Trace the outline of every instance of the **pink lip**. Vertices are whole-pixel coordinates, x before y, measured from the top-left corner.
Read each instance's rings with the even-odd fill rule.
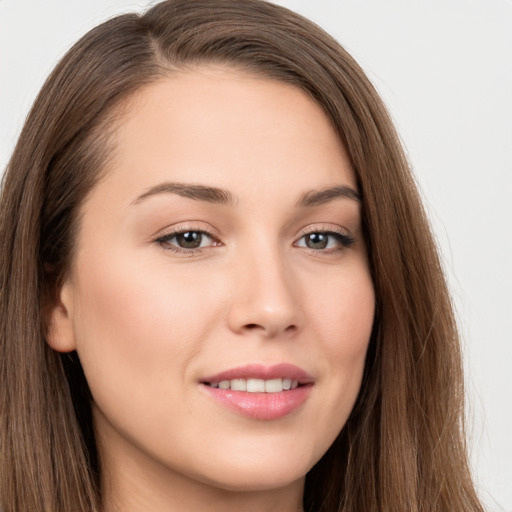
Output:
[[[303,370],[293,365],[285,364],[273,365],[275,366],[252,365],[231,369],[206,378],[201,379],[201,389],[208,393],[208,395],[221,404],[234,411],[244,416],[260,420],[274,420],[282,418],[297,410],[308,398],[312,390],[314,383],[313,377]],[[267,380],[278,378],[286,378],[299,381],[299,387],[285,391],[274,393],[254,393],[242,391],[224,390],[208,386],[207,383],[236,379],[239,378],[254,378]]]
[[[307,384],[315,382],[313,377],[302,369],[294,365],[283,363],[278,365],[268,366],[257,364],[253,364],[235,368],[201,379],[201,383],[219,382],[223,380],[230,380],[239,378],[243,379],[252,378],[262,379],[266,380],[280,378],[288,378],[294,380],[298,380],[300,384]]]

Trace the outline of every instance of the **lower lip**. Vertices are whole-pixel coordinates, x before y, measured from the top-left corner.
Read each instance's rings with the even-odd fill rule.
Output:
[[[285,391],[273,393],[254,393],[241,391],[223,390],[202,384],[201,386],[208,392],[210,396],[228,408],[235,411],[244,416],[260,420],[274,420],[282,418],[297,410],[308,398],[313,386],[309,384]]]

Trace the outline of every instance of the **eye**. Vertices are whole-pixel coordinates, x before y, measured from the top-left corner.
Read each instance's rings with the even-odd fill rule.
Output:
[[[353,244],[354,240],[351,236],[333,231],[317,231],[304,234],[295,245],[299,247],[303,247],[318,251],[335,251],[349,246]]]
[[[204,231],[200,230],[181,230],[172,232],[158,238],[156,241],[166,249],[173,250],[177,252],[191,252],[217,245],[218,243],[211,235]]]

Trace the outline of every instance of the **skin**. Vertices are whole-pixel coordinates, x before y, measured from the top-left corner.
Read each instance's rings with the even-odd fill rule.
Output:
[[[77,349],[93,396],[93,412],[103,473],[105,511],[301,511],[305,473],[321,458],[345,424],[358,394],[374,315],[374,292],[361,231],[360,202],[339,195],[314,206],[296,206],[302,194],[342,186],[357,190],[355,177],[345,150],[321,108],[294,86],[223,67],[208,66],[178,73],[145,87],[129,100],[120,119],[114,155],[105,178],[95,186],[81,208],[81,225],[72,269],[51,312],[49,344],[61,353]],[[250,363],[268,364],[291,363],[308,372],[315,380],[308,398],[298,409],[280,419],[264,420],[246,417],[213,400],[200,384],[201,378]],[[215,187],[228,191],[234,198],[232,205],[187,198],[173,192],[151,189],[167,182]],[[205,232],[199,249],[175,251],[180,241],[171,234],[174,229]],[[334,235],[325,235],[328,245],[319,249],[306,234],[335,231],[354,239],[347,247]]]

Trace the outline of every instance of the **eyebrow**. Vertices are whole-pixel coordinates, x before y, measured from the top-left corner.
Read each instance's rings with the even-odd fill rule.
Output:
[[[302,194],[295,206],[302,208],[319,206],[340,198],[353,200],[361,204],[361,195],[354,189],[347,186],[336,186],[318,190],[313,190]]]
[[[232,193],[227,190],[215,187],[202,185],[177,183],[166,182],[152,187],[135,199],[131,204],[137,204],[149,197],[156,195],[167,193],[175,194],[182,197],[205,202],[233,206],[237,204],[238,200]],[[343,185],[326,188],[319,190],[312,190],[305,193],[300,196],[295,206],[299,208],[306,208],[320,206],[336,199],[349,199],[361,203],[361,196],[357,191],[350,187]]]
[[[229,191],[215,187],[191,184],[173,183],[162,183],[149,189],[134,200],[131,204],[137,204],[151,196],[167,193],[175,194],[182,197],[205,202],[217,204],[235,205],[237,201],[233,195]]]

